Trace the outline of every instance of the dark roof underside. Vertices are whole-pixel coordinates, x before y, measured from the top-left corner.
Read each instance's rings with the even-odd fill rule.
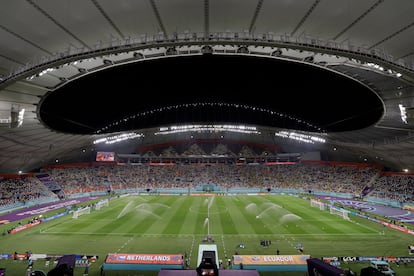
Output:
[[[108,128],[105,132],[161,126],[167,124],[178,124],[200,122],[218,122],[250,124],[315,131],[315,127],[328,132],[360,129],[373,124],[379,120],[383,111],[382,101],[371,91],[357,82],[326,69],[295,62],[260,57],[225,55],[198,55],[185,57],[174,57],[138,62],[100,71],[71,82],[46,96],[43,100],[40,110],[41,120],[54,130],[70,133],[95,133],[109,124],[119,120],[123,123]]]

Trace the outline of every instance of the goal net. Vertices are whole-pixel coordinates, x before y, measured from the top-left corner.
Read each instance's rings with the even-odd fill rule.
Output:
[[[103,207],[105,206],[109,206],[109,199],[104,199],[102,200],[101,200],[95,203],[95,210],[99,210]]]
[[[320,209],[321,210],[325,210],[326,208],[326,204],[323,202],[313,199],[310,200],[311,207],[315,207]]]
[[[78,217],[78,216],[86,214],[90,214],[91,207],[90,209],[89,205],[88,207],[85,207],[77,210],[73,212],[73,214],[72,218],[77,219]]]
[[[346,210],[341,208],[336,208],[338,207],[331,206],[330,209],[330,213],[332,214],[341,216],[342,218],[346,220],[350,220],[349,216],[348,214],[350,213]]]

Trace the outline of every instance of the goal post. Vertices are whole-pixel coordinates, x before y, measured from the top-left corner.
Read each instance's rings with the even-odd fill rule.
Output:
[[[72,218],[77,220],[78,216],[86,214],[90,214],[91,209],[88,205],[87,207],[81,208],[73,212]]]
[[[103,207],[105,206],[109,206],[109,199],[104,199],[102,200],[101,200],[97,202],[94,204],[94,208],[95,210],[99,210]]]
[[[320,200],[311,199],[310,201],[311,207],[315,207],[320,209],[321,210],[326,210],[326,203],[319,201]]]
[[[349,216],[349,212],[347,210],[333,206],[330,206],[330,210],[329,208],[331,214],[338,215],[342,217],[342,218],[346,220],[350,220]]]

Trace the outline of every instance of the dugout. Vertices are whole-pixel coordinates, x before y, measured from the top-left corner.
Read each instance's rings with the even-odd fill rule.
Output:
[[[283,272],[302,271],[307,272],[307,261],[310,257],[310,255],[233,255],[232,260],[233,258],[232,268],[240,270],[245,269],[256,270],[260,272]]]
[[[337,267],[333,266],[329,264],[324,261],[317,258],[309,258],[308,260],[307,258],[308,270],[307,268],[308,274],[310,276],[321,276],[319,275],[326,276],[344,276],[345,272],[341,269]]]
[[[59,276],[63,275],[72,276],[74,275],[74,270],[76,262],[76,255],[72,254],[68,255],[64,255],[60,257],[55,268],[48,272],[47,276]]]
[[[113,253],[109,253],[106,257],[102,267],[103,272],[114,271],[159,271],[163,269],[184,269],[184,259],[182,254],[131,254]]]

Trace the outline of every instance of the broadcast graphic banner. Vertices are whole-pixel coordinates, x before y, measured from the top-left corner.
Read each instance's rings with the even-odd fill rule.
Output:
[[[32,227],[37,225],[41,223],[40,221],[35,221],[35,222],[27,224],[21,225],[11,230],[10,233],[13,234],[21,231]]]
[[[233,264],[238,265],[241,263],[244,265],[307,265],[306,260],[310,258],[310,255],[233,255]]]
[[[127,264],[166,264],[183,265],[183,255],[159,254],[122,254],[108,254],[105,261],[106,263]]]

